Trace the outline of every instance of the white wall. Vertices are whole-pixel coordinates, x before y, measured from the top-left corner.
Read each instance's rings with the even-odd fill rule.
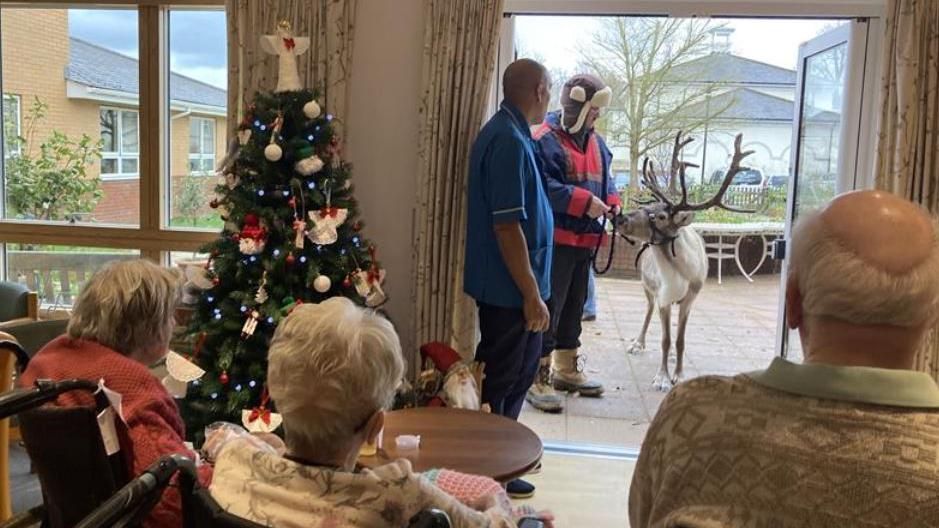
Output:
[[[348,136],[346,140],[346,157],[353,165],[353,180],[365,225],[364,235],[378,247],[378,257],[387,271],[385,287],[390,299],[386,309],[401,335],[406,357],[412,357],[414,346],[414,306],[412,298],[412,215],[416,194],[416,178],[418,167],[417,148],[419,95],[421,88],[423,31],[423,4],[418,0],[358,0],[348,115]]]

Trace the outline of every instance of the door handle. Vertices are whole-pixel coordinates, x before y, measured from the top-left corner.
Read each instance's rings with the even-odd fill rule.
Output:
[[[783,238],[779,238],[774,240],[772,246],[772,258],[775,260],[785,260],[786,256],[787,248],[787,240]]]

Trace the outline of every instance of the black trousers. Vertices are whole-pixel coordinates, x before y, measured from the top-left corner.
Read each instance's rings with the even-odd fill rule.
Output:
[[[485,379],[482,386],[482,402],[490,404],[493,413],[517,420],[522,408],[527,391],[531,386],[537,373],[542,345],[542,333],[527,332],[522,308],[504,308],[477,302],[481,335],[481,340],[477,348],[475,360],[485,362]]]
[[[588,291],[589,272],[591,264],[591,249],[559,245],[555,245],[552,263],[552,297],[548,304],[551,320],[550,330],[546,332],[543,340],[542,357],[548,357],[554,349],[574,349],[579,347],[582,328],[583,310]]]

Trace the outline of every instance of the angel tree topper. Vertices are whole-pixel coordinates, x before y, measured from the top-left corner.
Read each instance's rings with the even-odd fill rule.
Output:
[[[302,87],[298,73],[296,57],[306,52],[310,45],[310,39],[306,37],[294,37],[290,23],[283,19],[279,24],[275,35],[263,35],[260,40],[261,47],[266,53],[278,56],[278,82],[274,92],[300,91]]]

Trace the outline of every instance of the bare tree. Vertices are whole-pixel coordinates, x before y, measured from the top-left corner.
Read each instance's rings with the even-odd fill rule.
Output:
[[[656,152],[660,146],[669,144],[677,131],[693,132],[724,112],[733,103],[726,97],[721,104],[711,104],[713,99],[725,87],[720,83],[700,81],[705,71],[697,71],[690,61],[703,56],[710,51],[711,31],[719,26],[707,20],[641,17],[619,17],[603,19],[589,46],[580,49],[584,68],[599,75],[613,89],[613,103],[610,110],[598,126],[611,143],[625,143],[628,147],[630,163],[630,186],[638,188],[640,160]]]

